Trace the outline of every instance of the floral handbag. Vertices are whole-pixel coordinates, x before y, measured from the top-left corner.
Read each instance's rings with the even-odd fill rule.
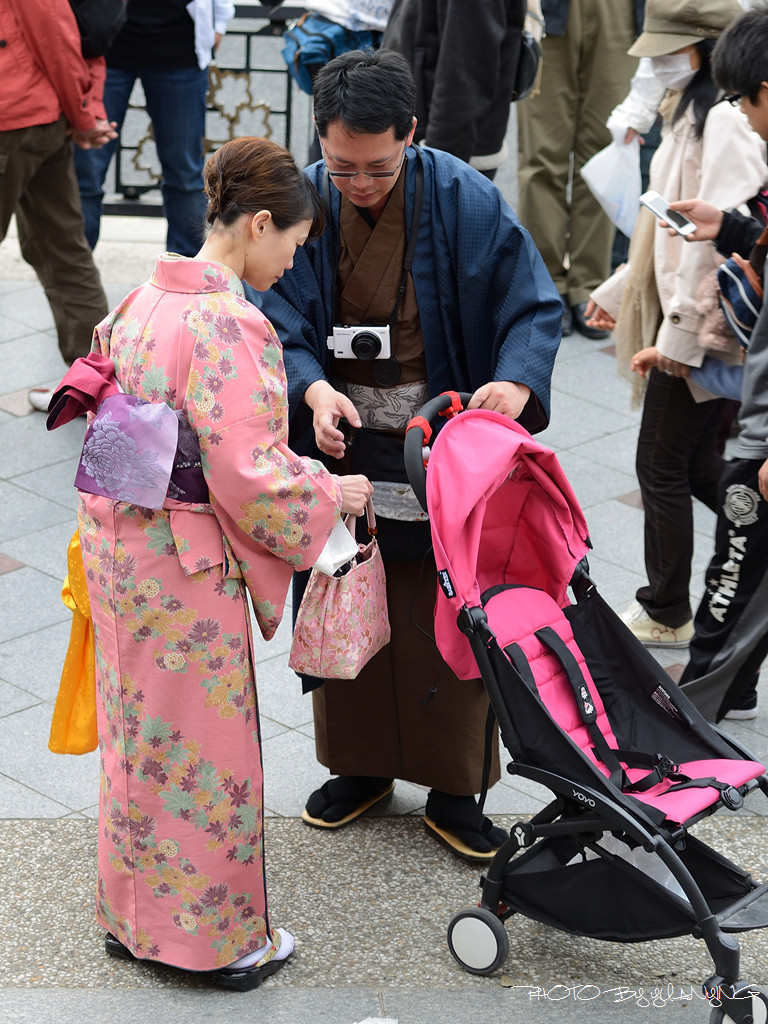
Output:
[[[313,568],[296,619],[288,666],[299,673],[327,679],[354,679],[373,656],[389,642],[391,634],[387,606],[385,572],[376,537],[377,529],[372,504],[370,500],[366,509],[370,542],[366,545],[359,545],[357,555],[331,577]]]

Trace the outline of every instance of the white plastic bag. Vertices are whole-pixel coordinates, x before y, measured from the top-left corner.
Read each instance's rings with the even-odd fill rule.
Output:
[[[633,232],[639,209],[639,200],[642,189],[640,165],[640,143],[636,137],[630,143],[615,141],[592,157],[581,169],[581,175],[590,190],[617,228],[629,237]]]
[[[339,568],[357,555],[358,551],[358,545],[346,523],[346,516],[337,521],[315,565],[316,570],[331,577]],[[356,521],[353,516],[353,528]]]
[[[618,839],[609,833],[605,833],[601,838],[598,845],[614,855],[620,857],[688,903],[687,896],[675,877],[657,854],[645,851],[640,845],[631,850],[628,844]],[[587,861],[597,859],[600,855],[588,847],[584,856]],[[577,853],[566,866],[582,862],[581,855]]]

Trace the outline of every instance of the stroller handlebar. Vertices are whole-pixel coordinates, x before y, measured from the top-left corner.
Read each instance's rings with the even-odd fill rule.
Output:
[[[449,419],[465,410],[472,396],[470,393],[449,391],[442,393],[425,404],[410,421],[406,430],[404,449],[404,463],[410,484],[423,510],[427,512],[426,483],[426,466],[429,454],[429,445],[432,435],[432,421],[439,415]]]

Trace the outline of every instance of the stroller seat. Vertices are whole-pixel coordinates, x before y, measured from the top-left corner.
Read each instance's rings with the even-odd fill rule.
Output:
[[[619,777],[614,779],[624,792],[661,811],[670,822],[681,825],[724,800],[727,807],[729,787],[737,788],[764,774],[764,765],[754,761],[717,758],[677,762],[674,750],[647,753],[622,751],[611,727],[610,717],[568,620],[556,602],[543,591],[525,586],[505,585],[484,593],[484,607],[490,629],[526,684],[537,692],[553,719],[603,775],[610,778],[619,766]],[[661,764],[662,769],[650,767],[654,760]],[[704,784],[709,780],[716,780],[719,786]],[[636,764],[648,757],[648,764]]]

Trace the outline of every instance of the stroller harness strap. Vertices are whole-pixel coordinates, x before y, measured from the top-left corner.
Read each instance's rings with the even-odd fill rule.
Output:
[[[650,754],[634,751],[618,749],[611,749],[611,753],[627,767],[646,767],[651,769],[645,778],[627,783],[623,786],[623,791],[629,793],[645,792],[666,779],[673,779],[673,784],[666,789],[667,794],[689,788],[713,788],[719,791],[724,802],[730,809],[737,809],[743,805],[742,795],[729,784],[711,776],[694,778],[684,773],[681,766],[673,762],[663,753]],[[595,751],[596,756],[600,755]]]
[[[611,783],[624,791],[627,782],[624,770],[598,725],[596,704],[583,672],[574,655],[560,636],[551,626],[545,626],[535,631],[535,635],[559,660],[564,670],[574,696],[580,717],[586,727],[594,744],[596,756],[609,768]]]

